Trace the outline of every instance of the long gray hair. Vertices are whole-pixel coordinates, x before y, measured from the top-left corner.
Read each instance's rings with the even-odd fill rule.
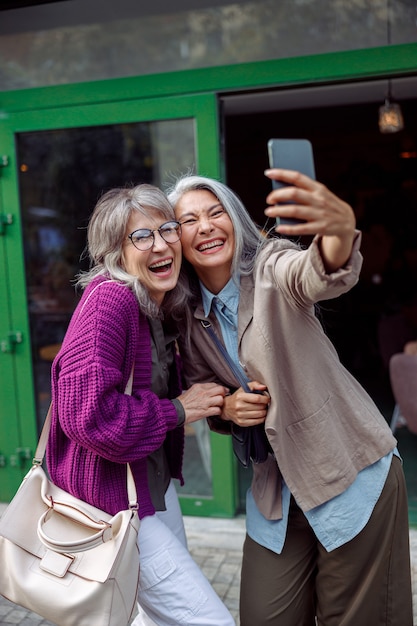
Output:
[[[174,208],[184,194],[190,191],[199,190],[205,190],[211,192],[219,201],[230,218],[234,228],[235,246],[231,269],[232,276],[252,274],[257,252],[268,242],[255,224],[240,198],[226,185],[214,179],[196,175],[186,175],[179,178],[174,185],[167,190],[167,196]]]
[[[115,188],[103,194],[96,205],[90,219],[87,232],[87,249],[90,260],[90,271],[79,273],[76,285],[85,288],[96,276],[105,275],[128,286],[136,296],[142,311],[148,316],[154,318],[162,316],[164,310],[169,311],[175,318],[175,313],[183,310],[189,293],[184,277],[180,277],[176,287],[172,291],[167,293],[160,309],[150,296],[148,290],[143,286],[138,278],[126,272],[122,263],[123,245],[126,235],[126,228],[132,212],[137,212],[144,216],[163,215],[167,221],[175,220],[174,210],[163,192],[157,187],[147,184],[141,184],[133,187]]]

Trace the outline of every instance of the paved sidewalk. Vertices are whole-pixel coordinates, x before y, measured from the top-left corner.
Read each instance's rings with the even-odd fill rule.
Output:
[[[184,517],[190,552],[227,606],[236,620],[236,626],[239,626],[238,609],[241,557],[245,531],[245,522],[244,517],[229,519]],[[11,603],[0,596],[0,626],[56,626],[33,613]],[[410,547],[413,583],[414,619],[414,626],[417,626],[417,530],[413,528],[410,532]],[[0,503],[0,514],[4,508]]]

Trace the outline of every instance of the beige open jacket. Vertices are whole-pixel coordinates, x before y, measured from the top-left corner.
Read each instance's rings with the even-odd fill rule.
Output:
[[[380,459],[396,446],[396,442],[384,418],[368,394],[342,365],[332,344],[326,336],[314,311],[314,303],[336,297],[350,289],[358,280],[362,259],[359,249],[361,236],[357,231],[351,257],[345,267],[326,275],[319,250],[317,237],[305,251],[287,247],[285,240],[274,240],[259,253],[253,276],[241,278],[238,326],[239,359],[250,379],[266,384],[271,397],[265,428],[274,453],[265,463],[254,465],[252,491],[259,510],[269,519],[279,519],[281,515],[281,475],[302,510],[308,510],[342,493],[354,480],[359,471]],[[187,348],[182,345],[186,383],[217,381],[234,388],[239,386],[200,321],[206,317],[200,304],[194,312],[191,334],[191,345]],[[217,420],[209,422],[218,432],[228,432],[230,423]],[[220,336],[220,331],[215,316],[211,313],[209,318]]]

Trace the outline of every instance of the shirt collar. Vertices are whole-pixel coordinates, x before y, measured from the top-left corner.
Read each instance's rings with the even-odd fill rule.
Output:
[[[235,316],[238,310],[240,290],[240,277],[236,279],[232,277],[225,286],[218,294],[214,294],[205,287],[200,280],[200,287],[202,295],[202,301],[205,317],[209,315],[214,299],[221,301]]]

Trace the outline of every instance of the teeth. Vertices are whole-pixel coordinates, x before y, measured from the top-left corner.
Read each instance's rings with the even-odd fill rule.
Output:
[[[206,244],[202,244],[198,249],[200,251],[202,251],[216,247],[220,245],[223,245],[223,241],[221,240],[216,240]]]
[[[172,261],[168,260],[163,260],[159,262],[157,262],[149,266],[149,269],[154,269],[166,266],[170,266],[172,263]]]

